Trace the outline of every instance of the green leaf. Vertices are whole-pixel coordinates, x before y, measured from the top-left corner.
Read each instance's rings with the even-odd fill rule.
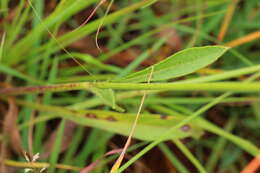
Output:
[[[223,46],[206,46],[204,47],[199,47],[189,48],[179,52],[158,63],[154,65],[154,69],[153,74],[152,81],[160,81],[178,77],[189,74],[214,62],[215,61],[228,50],[228,48]],[[147,81],[147,77],[151,71],[152,66],[147,68],[141,71],[131,74],[119,80],[115,80],[118,82],[143,82]]]
[[[136,115],[134,114],[123,113],[119,113],[108,111],[103,111],[94,110],[90,111],[86,111],[85,116],[72,116],[62,115],[62,118],[68,119],[82,125],[95,127],[111,132],[123,135],[128,136],[130,132],[132,126]],[[133,136],[135,138],[146,141],[153,141],[157,139],[162,134],[166,132],[170,128],[185,118],[185,116],[167,116],[165,119],[157,115],[142,114],[140,117]],[[188,137],[199,138],[203,134],[203,130],[195,124],[190,123],[182,128],[178,129],[173,133],[165,138],[165,140],[174,139],[184,138]],[[82,110],[81,114],[85,113]]]
[[[54,117],[47,118],[50,119],[57,118],[57,113],[60,118],[72,121],[80,125],[88,126],[101,129],[107,131],[114,133],[123,135],[128,137],[136,115],[137,114],[123,113],[109,111],[89,110],[71,110],[64,108],[46,105],[39,105],[35,107],[36,104],[31,104],[27,106],[32,106],[38,109],[49,109],[44,111],[46,111]],[[141,140],[148,141],[153,141],[157,139],[164,133],[168,131],[171,127],[177,124],[187,117],[185,116],[176,115],[172,116],[163,116],[156,114],[141,114],[139,121],[134,133],[133,137]],[[177,129],[166,138],[165,140],[185,138],[188,137],[199,138],[205,131],[198,126],[200,125],[196,120],[196,123],[191,122],[181,128]],[[30,122],[20,125],[20,129],[27,127]],[[35,119],[35,122],[41,122],[41,117]]]

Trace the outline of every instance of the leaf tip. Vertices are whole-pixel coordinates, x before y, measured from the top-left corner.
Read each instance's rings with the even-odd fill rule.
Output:
[[[222,45],[216,45],[219,47],[224,49],[224,51],[226,51],[230,49],[231,47],[226,46]]]

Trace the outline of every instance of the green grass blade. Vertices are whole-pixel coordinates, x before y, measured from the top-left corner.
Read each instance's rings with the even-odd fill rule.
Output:
[[[158,145],[160,149],[166,156],[171,162],[177,170],[181,173],[189,173],[189,170],[186,168],[185,167],[182,163],[182,162],[178,160],[178,159],[167,146],[166,144],[162,143],[158,144]]]
[[[35,79],[32,77],[24,74],[14,69],[2,64],[0,64],[0,72],[2,72],[6,74],[8,74],[12,76],[17,77],[26,81],[32,84],[43,84],[44,82],[37,79]]]
[[[55,165],[57,164],[60,151],[60,148],[62,143],[62,139],[64,134],[63,135],[65,125],[65,121],[63,118],[62,120],[57,131],[56,135],[56,139],[54,144],[52,148],[52,150],[49,161],[50,165],[50,167],[48,169],[48,173],[54,173],[55,171]]]
[[[3,57],[4,49],[4,45],[5,41],[6,33],[4,33],[1,39],[0,48],[0,63]]]
[[[223,154],[223,151],[227,141],[225,138],[222,137],[218,139],[218,140],[214,146],[213,148],[212,146],[212,151],[208,159],[207,160],[206,166],[205,166],[207,171],[209,172],[213,172],[214,169],[220,156]],[[233,114],[231,118],[225,126],[224,129],[225,131],[229,132],[234,128],[237,118],[238,117],[234,115]]]
[[[205,169],[201,164],[193,155],[185,145],[180,141],[176,139],[174,140],[172,140],[177,146],[184,154],[193,164],[198,170],[201,173],[207,173],[207,171]]]

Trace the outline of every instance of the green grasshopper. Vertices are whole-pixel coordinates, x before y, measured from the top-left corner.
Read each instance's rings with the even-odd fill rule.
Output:
[[[20,102],[20,104],[24,104],[39,110],[48,112],[52,114],[45,117],[48,118],[61,117],[75,122],[79,124],[99,128],[119,134],[128,135],[135,117],[135,114],[121,113],[109,111],[91,110],[74,110],[51,106],[47,106],[30,103]],[[152,81],[161,81],[185,75],[197,70],[213,62],[225,52],[227,48],[220,46],[207,46],[205,47],[200,47],[187,49],[172,56],[159,63],[154,65],[154,69]],[[224,136],[241,147],[245,150],[254,155],[259,153],[259,149],[249,142],[224,131],[211,123],[201,118],[196,118],[173,132],[164,139],[165,140],[177,138],[193,137],[198,138],[206,130],[219,135]],[[136,138],[142,140],[154,141],[169,129],[187,118],[185,115],[178,115],[164,116],[156,114],[144,114],[140,116],[134,136]],[[67,90],[84,89],[86,86],[94,88],[102,89],[102,84],[96,83],[63,84],[50,86],[33,87],[29,87],[5,90],[0,91],[1,93],[5,93],[5,91],[10,94],[17,92],[17,94],[22,94],[28,92],[62,91]],[[112,82],[118,82],[118,84],[125,84],[121,82],[145,82],[146,77],[150,70],[150,66],[147,69],[134,73]],[[110,87],[118,85],[117,83],[111,83]],[[109,101],[109,97],[102,97],[103,99]],[[107,95],[107,91],[100,95],[102,96]],[[41,117],[37,120],[35,121],[40,121]],[[231,75],[223,75],[227,77]],[[133,90],[135,88],[128,88]],[[190,83],[190,84],[192,88],[192,83]]]

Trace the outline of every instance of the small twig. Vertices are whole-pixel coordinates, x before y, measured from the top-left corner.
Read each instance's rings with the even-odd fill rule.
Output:
[[[219,42],[220,41],[223,41],[225,35],[227,31],[229,25],[234,13],[238,0],[232,0],[229,5],[227,12],[224,18],[224,20],[221,27],[218,37]]]
[[[260,31],[255,31],[257,32],[253,32],[247,35],[242,37],[226,43],[223,45],[230,47],[236,47],[249,42],[257,39],[260,39]]]
[[[242,173],[256,173],[256,172],[260,167],[260,156],[258,156],[254,158],[241,172]]]
[[[111,9],[112,3],[113,5],[114,0],[110,0],[112,1],[108,4],[110,5],[108,6],[104,16],[101,21],[98,27],[95,38],[95,42],[97,47],[100,52],[102,52],[102,51],[98,43],[98,36],[100,32],[102,26],[104,22],[105,18],[108,14],[110,9]]]
[[[94,9],[85,21],[77,28],[76,29],[76,30],[80,28],[86,24],[87,24],[89,20],[93,17],[97,10],[102,4],[106,2],[106,0],[101,0]]]

